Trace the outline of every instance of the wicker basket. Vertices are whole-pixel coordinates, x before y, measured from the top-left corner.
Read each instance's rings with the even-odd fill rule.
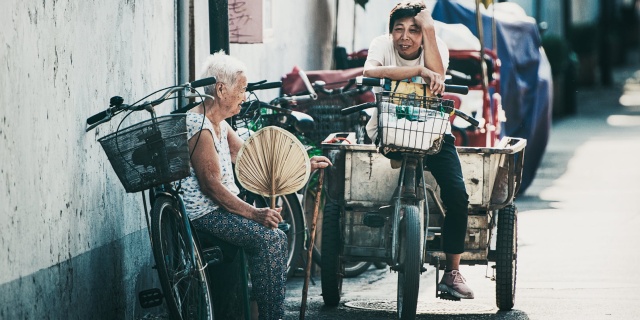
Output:
[[[189,152],[187,140],[186,115],[167,115],[141,122],[103,137],[99,140],[113,168],[125,189],[129,193],[141,191],[152,187],[184,178],[190,174]]]
[[[437,153],[440,149],[442,142],[442,138],[449,125],[449,115],[452,110],[452,101],[433,97],[426,97],[413,94],[404,94],[389,92],[381,92],[376,94],[378,117],[378,128],[379,146],[396,151],[429,154]]]

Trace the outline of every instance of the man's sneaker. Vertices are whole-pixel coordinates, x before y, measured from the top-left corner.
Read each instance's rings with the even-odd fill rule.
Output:
[[[455,297],[463,299],[473,299],[474,295],[473,291],[466,284],[464,278],[458,270],[453,270],[450,272],[445,272],[438,286],[438,291],[446,292]]]

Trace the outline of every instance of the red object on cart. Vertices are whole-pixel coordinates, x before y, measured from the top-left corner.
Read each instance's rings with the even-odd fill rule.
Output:
[[[447,72],[451,77],[450,84],[463,85],[469,86],[469,94],[465,96],[447,93],[443,97],[454,101],[454,106],[468,114],[475,114],[481,124],[478,128],[455,126],[456,118],[451,116],[452,132],[456,137],[456,145],[461,146],[486,147],[494,147],[500,138],[503,116],[500,94],[500,61],[494,51],[485,49],[484,57],[487,68],[487,84],[483,84],[482,68],[479,51],[473,50],[450,50],[450,60]],[[462,108],[465,103],[479,105]],[[482,97],[480,101],[472,99],[478,94]]]

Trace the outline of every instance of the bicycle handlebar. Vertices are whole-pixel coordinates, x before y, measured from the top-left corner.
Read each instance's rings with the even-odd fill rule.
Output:
[[[190,90],[196,88],[214,84],[217,82],[214,76],[202,79],[196,80],[192,82],[169,87],[161,97],[155,100],[138,105],[135,104],[131,105],[123,104],[124,100],[123,97],[115,96],[110,99],[110,105],[108,109],[93,115],[86,119],[86,125],[87,123],[86,133],[101,124],[110,121],[113,116],[120,112],[128,110],[131,111],[137,111],[145,109],[152,111],[152,108],[167,100],[169,96],[178,91],[182,90],[186,91],[185,97],[188,98],[201,97],[199,98],[211,97],[205,94],[193,95],[188,94]],[[183,113],[200,104],[201,102],[191,103],[184,107],[177,110],[171,113]]]
[[[378,78],[360,77],[356,77],[356,83],[360,86],[364,85],[367,86],[375,86],[385,88],[385,90],[390,90],[392,80],[387,78]],[[457,85],[451,85],[445,84],[445,92],[456,93],[465,95],[468,94],[468,90],[469,90],[467,86]]]
[[[346,115],[351,114],[355,112],[370,108],[376,107],[376,103],[374,102],[368,102],[361,104],[357,105],[348,107],[340,110],[340,114],[342,115]]]
[[[318,96],[310,82],[310,81],[305,72],[301,69],[300,70],[299,68],[298,73],[300,76],[300,77],[304,83],[309,93],[309,97],[313,100],[316,100]]]
[[[361,104],[345,108],[340,110],[340,115],[346,115],[366,109],[376,107],[376,102],[369,102]],[[479,126],[479,121],[472,117],[457,109],[452,109],[453,113],[458,116],[470,123],[472,126],[477,127]]]
[[[465,120],[469,123],[474,127],[478,127],[479,125],[479,121],[476,119],[468,115],[457,109],[454,109],[454,111],[455,115]]]
[[[266,82],[266,80],[264,80],[257,82],[248,84],[247,87],[247,91],[252,92],[252,91],[263,90],[278,88],[282,87],[282,81],[272,82]]]
[[[214,77],[209,77],[202,79],[193,81],[188,85],[192,88],[196,88],[214,84],[216,83],[216,78]]]
[[[313,100],[317,99],[317,95],[312,88],[313,93],[302,95],[286,95],[279,97],[274,98],[268,105],[263,105],[262,107],[270,108],[277,111],[282,112],[287,109],[276,107],[284,103]],[[263,80],[247,84],[247,92],[251,92],[260,90],[264,90],[278,88],[282,88],[282,81],[271,82],[267,82],[267,80]],[[304,72],[301,70],[299,70],[302,79],[307,83],[309,81]],[[243,103],[245,104],[250,103],[250,101]]]

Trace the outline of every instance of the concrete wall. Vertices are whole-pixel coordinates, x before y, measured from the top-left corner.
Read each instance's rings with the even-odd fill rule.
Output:
[[[600,0],[572,0],[571,6],[572,12],[571,11],[572,19],[572,23],[577,25],[586,24],[593,24],[597,23],[599,15]],[[618,2],[614,0],[613,2]]]
[[[314,70],[331,68],[333,27],[335,19],[335,0],[304,0],[271,0],[271,11],[265,10],[265,15],[271,15],[271,27],[265,30],[263,43],[251,44],[241,44],[231,43],[230,48],[231,55],[236,56],[247,65],[249,72],[249,82],[266,79],[272,81],[277,81],[285,74],[290,72],[294,66],[298,66],[304,70]]]
[[[92,1],[50,0],[38,1],[3,0],[0,18],[0,198],[0,319],[132,319],[136,303],[136,286],[150,269],[150,252],[139,194],[126,194],[96,139],[116,129],[118,120],[88,133],[84,131],[86,117],[105,109],[111,96],[120,95],[128,101],[161,87],[174,83],[175,71],[174,1],[116,1],[100,0]]]
[[[176,44],[175,0],[72,1],[68,0],[4,0],[0,16],[0,119],[0,299],[0,319],[133,319],[145,314],[138,308],[137,293],[156,282],[140,194],[126,194],[97,140],[115,130],[122,116],[88,133],[84,131],[86,118],[105,109],[111,96],[119,95],[129,102],[159,88],[176,83]],[[272,0],[272,29],[263,44],[231,44],[231,53],[248,63],[250,80],[276,80],[297,65],[307,70],[331,68],[335,0]],[[194,4],[196,77],[209,50],[208,19],[208,0],[196,0]],[[147,117],[141,113],[126,120],[125,126]],[[340,36],[351,40],[351,31],[341,31]],[[174,105],[166,104],[159,112],[168,112]],[[369,46],[367,38],[358,47]],[[341,0],[341,6],[354,6]]]
[[[389,12],[396,5],[398,1],[369,1],[366,5],[364,9],[353,1],[340,1],[338,24],[338,45],[346,48],[348,52],[356,52],[363,49],[367,49],[374,37],[387,33]]]

